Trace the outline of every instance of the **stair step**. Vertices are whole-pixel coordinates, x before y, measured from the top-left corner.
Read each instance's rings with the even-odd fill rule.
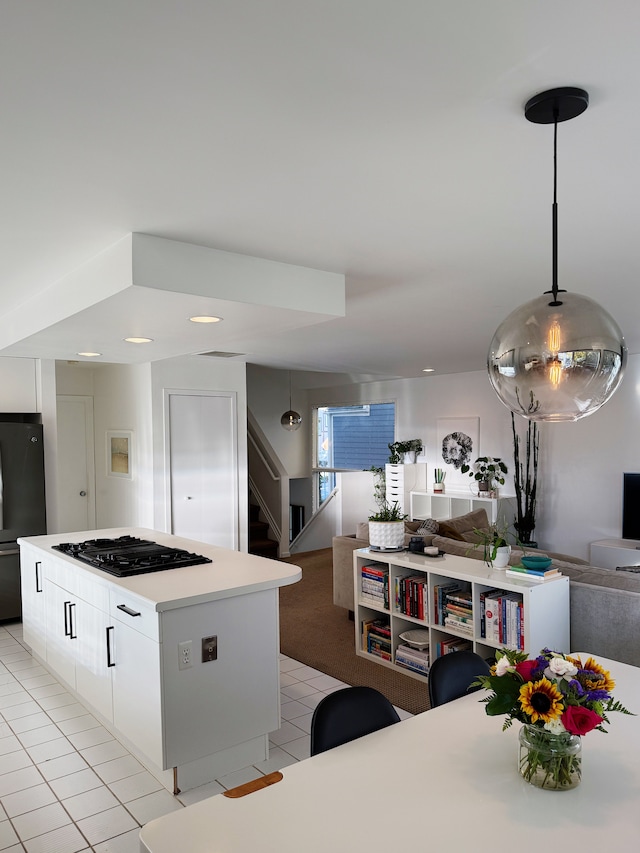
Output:
[[[278,544],[276,541],[269,539],[259,539],[261,540],[251,541],[249,545],[249,553],[254,555],[267,557],[274,559],[278,559]]]

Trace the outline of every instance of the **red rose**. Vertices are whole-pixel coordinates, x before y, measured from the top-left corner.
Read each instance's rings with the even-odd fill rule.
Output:
[[[584,735],[591,731],[603,722],[603,718],[593,711],[582,706],[568,706],[562,715],[561,720],[565,728],[570,734],[579,735]]]
[[[516,664],[515,669],[525,682],[532,680],[532,672],[540,668],[539,662],[536,660],[526,660]]]

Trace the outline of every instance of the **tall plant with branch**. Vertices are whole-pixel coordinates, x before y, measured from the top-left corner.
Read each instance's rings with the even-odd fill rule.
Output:
[[[529,420],[525,440],[525,450],[524,461],[520,457],[521,439],[516,429],[514,413],[511,412],[512,427],[514,447],[514,485],[516,494],[517,514],[514,524],[519,541],[525,544],[532,541],[532,537],[536,522],[537,480],[539,449],[539,433],[536,421]],[[535,411],[536,404],[532,391],[528,411]]]

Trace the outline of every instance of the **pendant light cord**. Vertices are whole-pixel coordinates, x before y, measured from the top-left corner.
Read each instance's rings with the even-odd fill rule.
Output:
[[[555,118],[554,125],[553,160],[553,193],[552,216],[552,291],[553,299],[549,304],[552,306],[558,306],[563,303],[557,299],[559,290],[558,285],[558,217],[557,194],[557,142],[558,112],[554,111]]]

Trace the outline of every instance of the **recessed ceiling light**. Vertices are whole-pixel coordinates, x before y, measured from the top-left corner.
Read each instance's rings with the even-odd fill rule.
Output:
[[[435,369],[433,368],[425,368],[424,367],[423,372],[428,373],[434,372]]]
[[[222,320],[222,318],[210,315],[199,315],[197,316],[193,316],[189,318],[190,321],[196,323],[204,323],[202,324],[210,323],[214,323],[218,322]]]
[[[143,337],[128,337],[123,340],[130,343],[141,344],[148,343],[154,340],[149,338]]]
[[[87,351],[83,352],[77,352],[77,355],[87,357],[97,357],[102,355],[102,353],[96,352]]]

